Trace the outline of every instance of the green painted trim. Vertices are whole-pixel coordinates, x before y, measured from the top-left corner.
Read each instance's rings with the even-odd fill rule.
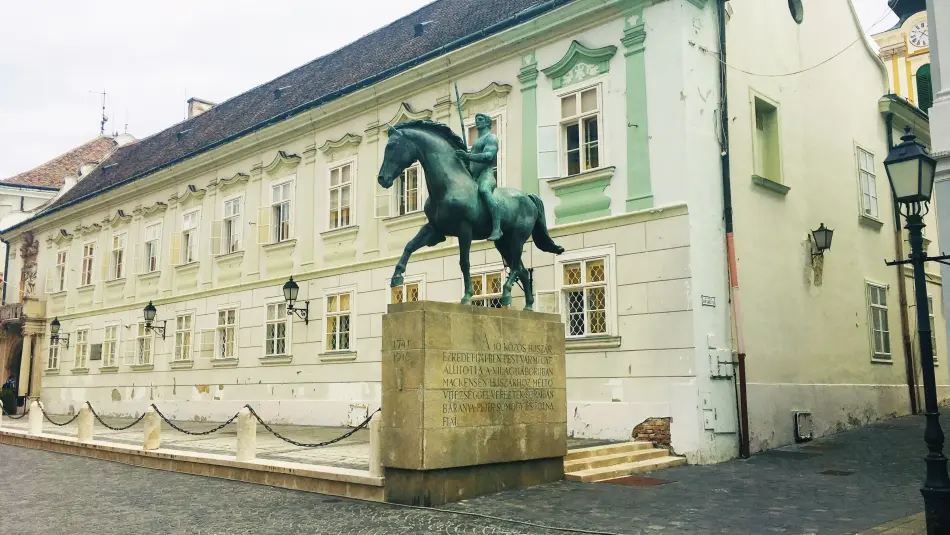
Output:
[[[609,45],[601,48],[593,49],[588,48],[576,41],[572,41],[566,53],[558,62],[553,65],[541,70],[546,76],[552,80],[552,86],[554,90],[581,82],[587,79],[609,72],[609,61],[617,51],[617,46]]]
[[[522,65],[518,77],[521,84],[522,112],[521,127],[522,131],[521,180],[521,189],[526,193],[539,194],[540,190],[539,184],[537,135],[538,125],[537,98],[537,86],[538,70],[534,52],[522,56]]]
[[[627,182],[627,196],[625,209],[629,212],[650,208],[653,203],[649,154],[649,138],[645,54],[646,28],[641,16],[642,10],[629,15],[627,20],[629,25],[624,31],[622,42],[626,48],[625,52],[627,125],[626,140]]]
[[[756,175],[752,175],[752,183],[763,188],[781,195],[786,195],[790,189],[790,187],[761,176]]]
[[[610,183],[612,177],[608,176],[599,179],[555,189],[555,195],[560,199],[560,203],[554,208],[557,225],[610,215],[610,198],[603,192]]]

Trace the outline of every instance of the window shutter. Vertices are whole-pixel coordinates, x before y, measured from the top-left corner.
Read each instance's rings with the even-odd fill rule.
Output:
[[[390,216],[391,214],[390,208],[392,195],[391,190],[385,189],[377,183],[375,187],[376,188],[375,203],[375,218],[385,218]]]
[[[48,267],[46,271],[45,288],[46,293],[53,293],[59,289],[54,288],[55,276],[56,267]]]
[[[538,168],[539,178],[555,178],[559,176],[558,165],[558,125],[538,126]]]
[[[199,333],[198,339],[198,344],[194,344],[194,353],[196,353],[196,358],[201,359],[214,359],[214,345],[216,329],[202,329]]]
[[[271,238],[272,237],[270,216],[272,207],[268,206],[258,208],[258,219],[257,223],[258,229],[258,245],[265,245],[271,243]]]
[[[106,251],[105,253],[100,255],[100,273],[101,281],[105,281],[110,280],[111,255],[111,251]]]
[[[121,345],[122,349],[122,364],[128,366],[135,364],[135,351],[137,340],[135,337],[135,333],[133,333],[128,340],[123,341]],[[131,329],[137,329],[137,325],[132,324]]]
[[[228,251],[222,250],[223,221],[212,221],[211,224],[210,251],[211,255],[218,255],[223,254]]]
[[[144,246],[133,247],[134,254],[132,267],[132,271],[133,275],[142,274],[146,272],[144,268],[144,253],[142,249]]]
[[[170,237],[169,260],[170,266],[178,266],[181,262],[182,233],[173,233]]]
[[[535,311],[545,313],[560,314],[560,292],[556,291],[538,291],[536,294]]]
[[[918,69],[916,74],[917,82],[918,102],[919,108],[925,112],[929,111],[933,104],[933,90],[930,64],[927,64]]]

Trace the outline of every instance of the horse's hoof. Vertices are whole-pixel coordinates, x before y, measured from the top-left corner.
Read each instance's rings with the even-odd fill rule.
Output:
[[[460,300],[460,304],[466,305],[471,304],[471,296],[469,295],[464,295],[462,299]]]
[[[403,285],[404,281],[404,277],[401,275],[396,275],[398,276],[394,276],[391,280],[391,287],[395,287]]]
[[[533,305],[526,305],[523,310],[524,311],[529,312],[533,312]]]
[[[511,295],[503,295],[501,298],[501,302],[502,306],[510,306],[512,303],[512,299]]]

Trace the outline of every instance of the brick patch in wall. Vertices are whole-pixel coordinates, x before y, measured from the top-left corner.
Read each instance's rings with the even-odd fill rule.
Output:
[[[670,427],[671,421],[671,417],[650,417],[634,427],[632,434],[634,440],[651,442],[656,446],[670,447],[671,442]]]

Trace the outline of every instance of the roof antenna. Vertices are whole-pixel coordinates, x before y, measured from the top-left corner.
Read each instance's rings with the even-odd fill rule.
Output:
[[[100,93],[95,92],[90,90],[89,93],[96,93],[102,95],[101,109],[100,135],[104,135],[105,131],[105,125],[108,120],[106,113],[106,100],[107,94],[105,90]]]

